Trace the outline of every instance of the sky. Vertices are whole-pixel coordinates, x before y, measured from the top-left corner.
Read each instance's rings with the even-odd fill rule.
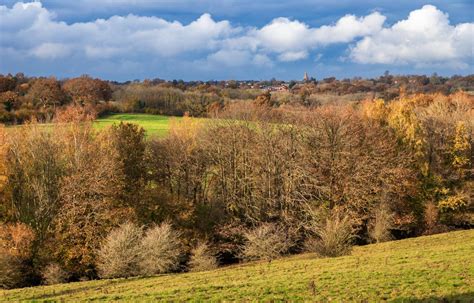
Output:
[[[394,74],[414,74],[465,75],[474,73],[474,0],[395,1],[376,0],[302,0],[298,1],[256,0],[49,0],[30,2],[0,0],[0,74],[22,72],[34,76],[76,77],[85,74],[105,79],[121,81],[152,78],[194,80],[261,80],[275,78],[284,80],[301,79],[306,72],[317,79],[334,76],[338,78],[377,77],[387,70]]]

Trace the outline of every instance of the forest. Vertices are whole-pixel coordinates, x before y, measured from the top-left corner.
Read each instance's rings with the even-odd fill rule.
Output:
[[[162,273],[205,270],[232,263],[256,260],[272,260],[280,256],[309,251],[327,257],[349,254],[353,246],[474,227],[474,117],[473,76],[460,77],[392,76],[387,74],[376,79],[314,80],[288,83],[288,90],[274,92],[271,88],[285,83],[253,83],[235,81],[200,83],[153,80],[125,83],[114,83],[86,76],[59,81],[53,78],[29,78],[22,75],[0,77],[1,121],[7,125],[0,129],[0,287],[9,288],[104,278],[147,276]],[[168,136],[160,138],[147,137],[144,130],[135,124],[121,123],[99,131],[91,127],[95,118],[114,112],[138,112],[183,116],[181,123],[173,122]],[[207,117],[198,123],[193,117]]]

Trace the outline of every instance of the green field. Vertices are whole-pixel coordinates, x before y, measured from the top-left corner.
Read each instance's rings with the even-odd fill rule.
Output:
[[[182,119],[179,117],[172,117],[159,115],[143,114],[114,114],[98,119],[94,122],[94,126],[98,129],[102,129],[111,125],[120,123],[121,122],[125,122],[134,123],[139,125],[145,129],[147,136],[152,136],[163,137],[167,135],[170,127],[170,121],[173,119]]]
[[[321,259],[312,254],[306,254],[285,258],[271,262],[258,262],[226,267],[206,272],[164,275],[148,278],[142,278],[103,280],[13,290],[0,292],[0,301],[69,301],[73,302],[90,300],[103,301],[201,301],[301,301],[324,302],[328,301],[345,302],[351,301],[364,302],[378,302],[382,301],[405,302],[473,302],[474,298],[474,230],[469,230],[371,245],[355,248],[351,256]]]
[[[164,137],[168,134],[170,127],[170,122],[174,120],[180,121],[183,117],[175,117],[159,115],[145,114],[113,114],[108,116],[102,117],[94,121],[94,127],[99,130],[101,130],[112,125],[122,122],[134,123],[139,125],[145,129],[147,137]],[[23,125],[14,125],[12,126],[8,126],[7,130],[13,131],[17,128]],[[52,124],[48,123],[43,124],[38,124],[42,127],[49,129],[51,128]]]

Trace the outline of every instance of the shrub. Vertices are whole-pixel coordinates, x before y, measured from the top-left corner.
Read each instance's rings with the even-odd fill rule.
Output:
[[[312,229],[317,238],[310,238],[307,243],[308,250],[315,252],[320,256],[325,257],[335,257],[349,254],[352,248],[352,241],[354,237],[354,233],[352,221],[349,215],[340,215],[337,211],[330,216],[321,224],[316,224]]]
[[[10,254],[6,253],[2,250],[0,253],[0,288],[6,289],[18,287],[23,284],[23,275],[22,273],[23,269],[23,265],[20,259],[14,257]]]
[[[32,230],[27,225],[21,224],[0,225],[0,288],[10,288],[26,286],[28,278],[31,278],[31,268],[29,265],[32,254],[32,246],[35,236]]]
[[[439,222],[439,211],[437,206],[433,202],[429,202],[425,207],[424,212],[424,230],[423,234],[427,235],[445,232],[448,231],[447,227]]]
[[[142,228],[131,223],[126,223],[109,233],[98,253],[98,261],[97,265],[100,277],[108,278],[127,277],[134,276],[139,274],[139,264],[142,256],[141,252]]]
[[[168,272],[177,268],[181,251],[181,247],[179,239],[180,233],[172,229],[171,225],[167,223],[164,223],[159,226],[153,227],[147,230],[145,237],[142,239],[141,244],[142,254],[140,264],[141,274],[146,275],[151,275]]]
[[[369,235],[371,239],[377,243],[388,241],[392,239],[392,236],[390,231],[393,227],[394,214],[384,205],[375,211],[374,217],[369,227]]]
[[[291,242],[282,228],[270,223],[265,223],[254,229],[245,232],[244,234],[246,241],[242,253],[243,258],[247,260],[271,260],[280,256],[286,252],[291,245]]]
[[[56,284],[65,283],[67,280],[67,274],[58,264],[54,263],[52,263],[45,267],[42,272],[43,283],[47,285],[52,285]]]
[[[218,267],[218,264],[215,256],[210,253],[208,245],[205,243],[199,243],[192,251],[191,259],[189,263],[190,269],[192,271],[205,271],[214,269]]]

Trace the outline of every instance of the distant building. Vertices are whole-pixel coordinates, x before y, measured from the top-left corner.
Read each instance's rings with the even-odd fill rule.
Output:
[[[309,81],[309,77],[306,71],[304,74],[303,82],[304,81],[305,82]]]

